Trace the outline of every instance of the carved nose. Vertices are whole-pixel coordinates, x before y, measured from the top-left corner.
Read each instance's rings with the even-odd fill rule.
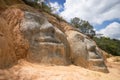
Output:
[[[48,33],[53,33],[54,35],[55,30],[53,26],[48,26],[46,29]]]
[[[89,51],[95,51],[96,47],[96,45],[89,45],[88,48]]]
[[[40,33],[45,34],[47,36],[55,37],[54,36],[55,30],[53,25],[52,27],[52,25],[48,23],[49,24],[42,25],[40,28]]]

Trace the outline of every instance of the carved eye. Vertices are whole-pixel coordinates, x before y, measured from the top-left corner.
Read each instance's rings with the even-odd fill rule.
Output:
[[[55,29],[51,26],[52,27],[49,27],[47,31],[50,33],[54,34],[55,33]]]
[[[34,21],[33,23],[32,21],[26,21],[26,20],[22,21],[21,25],[20,25],[21,27],[20,27],[21,32],[23,32],[24,34],[28,34],[29,35],[29,34],[34,34],[39,32],[39,29],[41,25],[38,23]],[[30,33],[28,34],[28,33]]]
[[[32,34],[35,34],[40,32],[40,31],[39,27],[37,27],[35,26],[34,28],[29,30]]]

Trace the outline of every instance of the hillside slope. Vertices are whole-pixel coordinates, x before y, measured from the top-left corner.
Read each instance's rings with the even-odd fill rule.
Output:
[[[44,65],[32,64],[27,62],[23,60],[21,60],[20,64],[13,67],[7,70],[0,70],[0,80],[119,80],[120,78],[120,62],[118,63],[112,62],[108,62],[107,64],[109,71],[109,73],[104,73],[93,71],[80,67],[72,65],[68,66],[48,66]]]
[[[13,2],[9,0],[0,0],[1,3],[5,3],[2,5],[0,16],[0,80],[89,80],[87,79],[94,80],[104,80],[102,79],[109,80],[119,80],[120,78],[120,73],[119,62],[117,63],[111,62],[107,62],[102,51],[98,48],[95,42],[87,36],[81,33],[72,27],[67,23],[64,21],[59,20],[54,16],[43,11],[40,11],[33,8],[21,2],[23,0],[16,0]]]

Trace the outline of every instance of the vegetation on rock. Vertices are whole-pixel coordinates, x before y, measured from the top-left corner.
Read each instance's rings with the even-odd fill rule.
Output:
[[[117,56],[120,56],[120,40],[112,39],[105,37],[97,38],[96,36],[94,39],[99,47],[104,50],[110,54]]]
[[[93,26],[87,21],[81,19],[77,17],[74,18],[70,20],[72,21],[70,22],[72,26],[76,28],[81,32],[84,34],[89,35],[87,36],[93,37],[95,35],[95,31],[93,30]]]

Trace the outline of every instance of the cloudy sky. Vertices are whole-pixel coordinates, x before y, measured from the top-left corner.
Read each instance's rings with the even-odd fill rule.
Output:
[[[49,0],[51,5],[51,6],[55,8],[53,13],[59,14],[61,16],[68,21],[70,21],[71,18],[78,17],[84,20],[86,20],[90,22],[94,27],[97,33],[100,33],[107,37],[113,38],[120,39],[120,0]]]

